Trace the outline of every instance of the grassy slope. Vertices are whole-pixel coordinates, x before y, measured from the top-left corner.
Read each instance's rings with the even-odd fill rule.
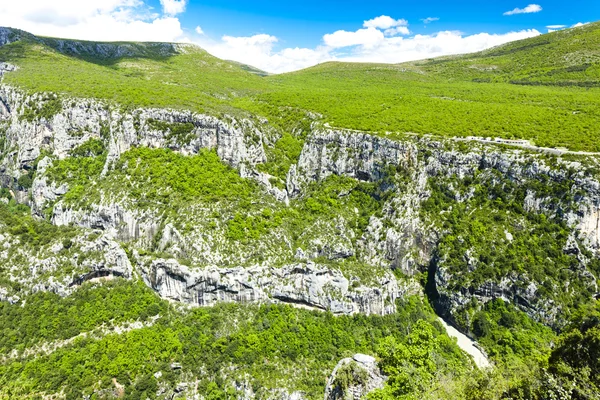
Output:
[[[193,46],[187,46],[184,53],[165,55],[149,52],[136,57],[104,58],[86,56],[76,57],[60,53],[49,46],[33,40],[26,39],[0,48],[0,60],[8,60],[21,67],[19,71],[6,77],[6,82],[36,91],[53,91],[77,97],[92,97],[111,100],[119,103],[140,106],[187,108],[203,112],[228,111],[227,99],[236,96],[246,95],[250,92],[254,93],[265,85],[261,78],[245,71],[236,65],[213,57],[201,49]]]
[[[562,86],[598,87],[600,83],[600,23],[594,23],[586,26],[560,31],[530,39],[513,42],[478,53],[461,56],[446,57],[413,64],[427,71],[442,75],[448,78],[479,81],[512,82],[523,84],[544,84]]]
[[[476,54],[397,65],[329,63],[293,73],[262,78],[233,63],[220,60],[199,49],[189,47],[185,53],[167,56],[141,51],[140,56],[112,59],[67,56],[54,50],[55,42],[45,38],[46,46],[30,38],[0,48],[0,61],[12,61],[23,68],[6,76],[6,82],[34,90],[62,92],[75,96],[95,97],[144,106],[165,106],[212,113],[248,111],[268,117],[273,121],[280,120],[282,110],[297,109],[318,112],[333,126],[379,132],[391,131],[454,136],[472,135],[530,139],[541,146],[564,146],[576,150],[600,151],[600,129],[597,123],[600,117],[600,67],[598,47],[600,24],[596,24],[516,42]]]

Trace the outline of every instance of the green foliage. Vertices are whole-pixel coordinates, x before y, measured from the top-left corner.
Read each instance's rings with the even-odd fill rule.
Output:
[[[66,339],[76,336],[82,332],[92,331],[103,324],[116,324],[137,319],[144,321],[152,316],[166,311],[166,303],[160,301],[141,283],[136,284],[118,279],[97,287],[89,284],[84,284],[74,295],[63,298],[53,293],[41,292],[29,296],[24,304],[12,304],[0,301],[0,353],[7,353],[13,349],[23,350],[41,342]]]
[[[281,212],[274,215],[271,209],[265,207],[260,214],[253,216],[237,212],[232,219],[227,222],[227,237],[233,240],[238,241],[258,240],[264,235],[273,229],[281,225],[283,221],[281,216],[285,214]]]
[[[556,147],[561,146],[576,150],[598,151],[599,147],[595,143],[598,133],[593,124],[598,118],[598,88],[591,89],[533,86],[519,86],[501,82],[493,83],[477,83],[430,74],[418,66],[328,63],[302,71],[265,78],[275,84],[276,88],[256,96],[256,101],[269,103],[278,107],[297,107],[323,115],[323,120],[333,126],[381,133],[390,132],[409,132],[447,136],[474,136],[528,139],[541,146]]]
[[[360,236],[368,224],[371,215],[378,215],[390,194],[396,179],[400,178],[395,171],[390,170],[388,174],[380,182],[360,182],[354,179],[335,175],[331,175],[322,181],[311,184],[307,191],[306,197],[299,202],[298,209],[303,214],[301,218],[305,223],[309,223],[319,217],[328,216],[332,218],[338,215],[345,214],[348,218],[351,227],[355,229],[356,233]],[[353,211],[358,209],[358,214]]]
[[[444,340],[444,336],[436,336],[434,327],[428,322],[420,320],[412,327],[411,331],[404,340],[400,341],[393,337],[388,337],[381,341],[378,350],[380,361],[379,365],[382,370],[389,378],[384,389],[373,392],[369,395],[369,399],[418,399],[434,384],[435,374],[451,371],[458,376],[466,371],[464,364],[451,363],[452,369],[448,369],[449,365],[439,361],[447,359],[448,355],[440,351],[442,346],[439,342]]]
[[[598,56],[595,50],[600,43],[599,23],[588,26],[556,32],[510,43],[477,53],[464,56],[447,57],[415,63],[429,72],[433,72],[449,78],[470,79],[482,82],[508,82],[529,85],[564,86],[597,87],[600,83],[598,79]]]
[[[216,112],[231,109],[223,99],[233,95],[243,95],[249,91],[258,90],[264,86],[264,81],[260,77],[242,70],[239,66],[217,59],[201,49],[191,46],[186,47],[185,52],[172,52],[165,54],[157,51],[134,53],[134,57],[111,58],[101,58],[96,55],[83,56],[68,54],[62,54],[53,47],[35,40],[26,39],[3,46],[0,50],[0,59],[13,62],[21,67],[10,79],[7,74],[5,82],[38,92],[50,92],[55,87],[57,93],[63,93],[77,97],[106,99],[122,105],[128,105],[181,108],[204,112]],[[143,46],[147,44],[127,44]]]
[[[422,210],[424,217],[437,222],[445,234],[439,245],[439,266],[453,275],[448,287],[453,291],[466,290],[477,291],[485,282],[500,282],[503,278],[510,277],[516,285],[524,289],[532,282],[536,284],[536,296],[553,300],[563,305],[565,314],[562,320],[555,320],[556,327],[565,322],[571,310],[575,310],[579,305],[590,301],[595,290],[589,280],[581,277],[577,255],[563,251],[571,231],[560,214],[534,210],[528,211],[523,208],[528,189],[540,198],[548,198],[546,207],[564,212],[578,208],[572,188],[574,183],[571,172],[565,178],[538,182],[532,179],[525,184],[513,181],[496,169],[481,169],[473,177],[430,180],[431,195],[423,204]],[[591,261],[587,267],[598,274],[597,261]],[[568,288],[563,284],[570,281]],[[456,201],[457,197],[465,200]]]
[[[195,137],[193,131],[195,128],[194,124],[189,122],[179,122],[169,123],[153,119],[149,119],[148,122],[152,128],[166,133],[165,139],[169,140],[173,140],[177,143],[183,145],[188,145]]]
[[[62,101],[56,95],[49,94],[37,101],[33,104],[29,103],[24,107],[22,118],[30,122],[41,119],[51,120],[54,116],[62,111],[63,107]],[[36,102],[40,101],[41,105]]]
[[[487,351],[489,356],[495,359],[511,362],[528,359],[543,364],[548,357],[551,343],[555,338],[554,332],[540,323],[535,322],[523,312],[501,299],[496,299],[487,303],[478,311],[473,316],[470,329],[478,341]]]
[[[76,229],[68,227],[58,227],[48,223],[45,221],[41,221],[31,217],[31,210],[26,205],[18,204],[12,198],[7,205],[0,202],[0,226],[3,225],[7,227],[7,232],[19,238],[23,245],[30,245],[38,248],[49,243],[59,235],[64,235],[67,237],[73,237]]]
[[[73,204],[79,202],[87,194],[89,194],[93,184],[98,180],[106,162],[106,153],[102,152],[99,156],[88,156],[100,150],[100,143],[90,140],[74,150],[77,156],[54,161],[51,167],[47,168],[46,175],[50,180],[56,183],[67,183],[69,188],[63,199],[67,204]]]
[[[105,146],[103,141],[98,139],[90,139],[74,149],[70,153],[72,157],[96,157],[102,155],[106,151]]]
[[[399,304],[399,313],[385,317],[341,316],[278,305],[259,306],[224,304],[209,308],[197,308],[181,313],[170,307],[141,283],[137,284],[117,280],[103,286],[84,286],[71,296],[61,299],[54,295],[39,293],[28,299],[25,306],[3,304],[1,321],[5,321],[2,333],[3,348],[68,337],[110,321],[115,324],[132,319],[146,320],[147,316],[159,313],[162,317],[152,326],[117,335],[111,334],[99,339],[80,339],[47,355],[17,359],[0,364],[0,396],[7,395],[17,398],[41,392],[54,393],[64,390],[68,398],[77,398],[104,388],[114,388],[113,378],[124,387],[127,398],[155,398],[157,381],[153,374],[161,370],[160,381],[173,388],[181,378],[179,372],[171,370],[170,362],[181,363],[185,374],[198,382],[198,391],[214,398],[229,398],[235,394],[230,381],[247,376],[258,397],[266,396],[276,386],[304,392],[309,399],[321,398],[324,388],[323,377],[328,375],[339,360],[358,352],[373,353],[379,341],[389,336],[404,343],[406,328],[423,319],[433,322],[436,316],[417,296]],[[441,339],[439,331],[435,329],[430,332]],[[26,332],[21,338],[16,332]],[[464,365],[464,357],[457,360]],[[15,327],[8,321],[16,321]]]
[[[455,315],[459,324],[474,335],[497,364],[493,371],[468,371],[469,362],[435,322],[433,312],[415,297],[399,305],[398,314],[385,317],[341,317],[278,306],[223,305],[181,313],[158,299],[143,285],[118,281],[97,287],[87,284],[66,299],[43,292],[27,297],[23,305],[0,304],[0,352],[21,351],[43,342],[68,339],[101,326],[162,315],[154,326],[96,339],[79,339],[49,354],[0,363],[0,397],[17,398],[62,392],[70,399],[115,386],[113,379],[125,386],[124,397],[138,399],[154,398],[158,385],[157,370],[171,386],[180,379],[168,363],[181,361],[186,372],[198,378],[199,392],[214,399],[235,397],[228,374],[248,375],[259,398],[282,383],[313,398],[322,396],[323,380],[339,359],[357,352],[378,353],[384,372],[391,376],[386,387],[371,398],[549,399],[554,398],[592,399],[598,392],[600,330],[588,318],[596,316],[591,299],[596,290],[588,276],[581,276],[579,256],[562,251],[572,230],[562,221],[565,213],[578,211],[572,189],[577,171],[567,171],[566,178],[515,182],[500,172],[483,168],[470,178],[430,179],[431,196],[422,205],[423,216],[443,232],[439,248],[439,266],[451,274],[450,291],[478,291],[484,284],[510,278],[522,289],[534,282],[538,297],[560,304],[564,311],[555,323],[561,327],[570,316],[576,323],[557,340],[555,334],[503,300],[468,304]],[[529,139],[546,146],[566,146],[576,150],[599,150],[599,69],[596,51],[600,24],[514,43],[476,54],[398,65],[329,63],[295,73],[261,78],[236,65],[216,59],[196,48],[162,51],[160,45],[130,44],[134,57],[100,57],[96,54],[61,54],[53,40],[38,41],[26,39],[0,48],[0,57],[22,67],[6,76],[7,82],[27,89],[111,100],[130,108],[136,106],[172,107],[216,114],[252,115],[258,126],[264,116],[280,138],[266,148],[269,162],[258,167],[273,176],[272,184],[283,188],[288,167],[297,161],[313,120],[333,126],[379,132],[432,133],[447,136],[492,136]],[[312,230],[347,223],[349,239],[360,240],[372,216],[380,216],[388,196],[408,178],[402,170],[387,168],[379,182],[363,182],[334,175],[311,185],[301,198],[291,200],[289,208],[267,199],[256,183],[242,178],[209,150],[189,158],[165,149],[133,148],[103,175],[110,128],[103,124],[100,139],[92,139],[73,150],[70,158],[55,161],[45,174],[56,183],[69,183],[66,203],[86,206],[106,194],[157,212],[168,222],[181,222],[180,209],[196,206],[204,211],[217,202],[219,211],[205,227],[215,230],[221,221],[226,239],[238,246],[256,249],[265,240],[284,242],[286,247],[304,248],[313,242]],[[39,248],[57,238],[66,250],[73,246],[73,228],[56,228],[30,217],[28,208],[17,205],[5,189],[0,196],[12,201],[0,207],[0,224],[25,245]],[[22,111],[26,121],[49,120],[63,109],[61,98],[48,94],[37,104],[26,104]],[[165,132],[168,140],[180,144],[191,144],[195,127],[192,123],[149,120],[150,127]],[[343,260],[330,260],[326,248],[318,248],[320,263],[340,267],[367,280],[376,270],[360,263],[355,255]],[[544,213],[524,210],[526,188],[547,199]],[[350,365],[341,371],[336,384],[343,388],[365,377]],[[587,252],[588,267],[598,279],[600,262]],[[23,188],[30,188],[35,167],[16,182]]]
[[[549,371],[556,376],[563,387],[568,388],[573,388],[572,399],[594,399],[600,392],[600,325],[595,321],[591,324],[585,324],[562,335],[553,350],[549,360]]]
[[[188,47],[185,52],[148,50],[148,44],[127,44],[136,50],[131,57],[102,58],[97,55],[79,56],[59,53],[50,38],[44,43],[27,38],[0,48],[0,58],[21,66],[19,70],[6,75],[5,82],[33,91],[65,93],[72,96],[100,98],[128,105],[180,108],[216,114],[226,113],[246,116],[250,113],[264,117],[283,132],[292,132],[296,127],[305,132],[309,114],[333,126],[377,132],[409,132],[447,136],[482,136],[529,139],[542,146],[563,146],[575,150],[599,151],[600,133],[595,127],[600,114],[600,67],[596,51],[600,24],[594,23],[584,27],[558,32],[505,45],[499,48],[469,55],[395,65],[328,63],[301,71],[262,78],[236,64],[216,59],[198,48]],[[271,175],[282,177],[281,171],[269,168]]]
[[[181,201],[198,200],[214,202],[248,198],[257,188],[254,182],[241,178],[237,171],[223,163],[215,152],[207,150],[202,150],[196,156],[186,157],[167,149],[136,148],[124,153],[115,169],[113,179],[121,180],[115,177],[127,175],[130,179],[121,181],[130,195],[141,202],[141,207],[145,203],[160,202],[166,204],[176,204]]]
[[[25,190],[31,188],[33,181],[32,177],[28,174],[24,174],[19,177],[17,181],[18,186]]]
[[[333,386],[339,389],[343,394],[350,386],[357,385],[364,386],[368,382],[369,376],[368,371],[363,368],[358,366],[356,362],[352,361],[344,365],[337,370]]]
[[[284,133],[275,144],[273,148],[267,148],[269,152],[267,156],[269,161],[263,164],[259,164],[258,168],[262,171],[281,179],[275,185],[283,188],[285,183],[286,177],[291,165],[297,163],[301,153],[304,144],[303,140],[289,133]]]

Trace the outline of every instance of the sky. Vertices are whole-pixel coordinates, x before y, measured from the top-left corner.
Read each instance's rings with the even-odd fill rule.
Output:
[[[552,31],[600,20],[600,0],[465,0],[459,1],[437,0],[333,0],[270,1],[222,0],[0,0],[0,26],[19,28],[37,35],[100,41],[158,41],[195,43],[218,57],[249,64],[272,73],[289,72],[329,61],[381,62],[396,63],[452,54],[475,52],[511,41],[535,36]]]

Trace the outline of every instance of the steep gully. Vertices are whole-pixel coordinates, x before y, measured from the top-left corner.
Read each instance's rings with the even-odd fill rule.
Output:
[[[483,369],[490,367],[491,363],[485,353],[474,340],[470,338],[455,327],[451,321],[451,316],[448,315],[447,308],[441,305],[440,295],[437,289],[435,278],[437,271],[437,265],[438,259],[436,254],[431,259],[428,269],[428,277],[425,288],[425,293],[438,316],[438,320],[445,329],[447,333],[451,338],[455,338],[458,346],[466,353],[470,355],[478,368]]]

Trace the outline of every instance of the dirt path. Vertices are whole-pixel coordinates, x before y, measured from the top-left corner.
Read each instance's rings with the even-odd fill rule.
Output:
[[[489,367],[491,365],[487,357],[480,349],[475,346],[476,343],[453,327],[448,324],[441,318],[438,319],[442,324],[446,330],[448,335],[453,338],[456,338],[458,346],[465,352],[473,357],[474,361],[478,368],[483,369]]]
[[[458,141],[477,142],[487,144],[498,144],[515,147],[538,152],[559,156],[567,154],[585,156],[599,156],[600,152],[594,152],[572,151],[567,149],[542,147],[532,145],[529,141],[525,140],[490,139],[475,137],[453,137],[452,140]]]

